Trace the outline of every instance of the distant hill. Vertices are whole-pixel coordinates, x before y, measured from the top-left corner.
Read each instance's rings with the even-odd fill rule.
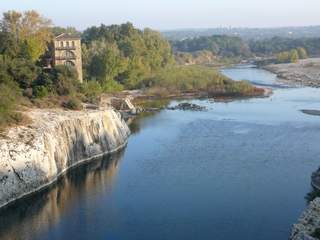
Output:
[[[163,31],[162,33],[167,39],[172,40],[180,40],[202,36],[221,35],[235,36],[240,37],[246,40],[260,40],[274,37],[297,38],[315,38],[320,37],[320,25],[318,26],[292,27],[268,28],[220,28],[198,29],[185,29],[177,30]]]

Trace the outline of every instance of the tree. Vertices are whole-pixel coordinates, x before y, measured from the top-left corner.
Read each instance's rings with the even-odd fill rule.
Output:
[[[2,31],[10,33],[17,42],[25,42],[27,45],[27,49],[32,60],[35,61],[43,54],[44,54],[47,49],[48,41],[49,43],[52,37],[50,26],[51,28],[51,21],[43,17],[38,13],[33,10],[31,11],[27,11],[22,14],[18,12],[12,11],[7,12],[3,14],[3,18],[1,21],[1,25]]]
[[[18,12],[14,11],[9,11],[4,13],[3,14],[3,18],[1,22],[1,25],[2,31],[12,33],[15,38],[18,39],[19,37],[21,26],[21,20],[22,14]]]
[[[290,56],[289,52],[280,52],[277,56],[277,63],[285,63],[289,61],[290,57]]]
[[[292,49],[290,52],[290,62],[293,63],[297,62],[299,59],[299,55],[297,50],[296,49]]]
[[[52,74],[53,74],[53,83],[56,93],[61,96],[66,95],[70,95],[74,94],[77,90],[79,83],[76,68],[67,66],[61,65],[54,67]]]
[[[306,49],[301,47],[297,49],[298,53],[300,59],[306,59],[308,56],[307,51],[305,50]]]
[[[36,66],[33,62],[27,59],[19,58],[15,58],[8,63],[8,73],[11,75],[15,82],[19,84],[20,88],[25,89],[30,88],[32,84],[32,82],[36,79],[40,72],[40,68]]]
[[[4,124],[8,121],[9,121],[13,110],[15,109],[16,105],[21,94],[21,91],[18,86],[14,81],[14,80],[7,70],[8,66],[7,60],[2,56],[0,56],[0,125]]]
[[[88,78],[97,79],[103,86],[105,90],[105,84],[112,84],[116,86],[115,82],[122,84],[128,88],[135,88],[146,78],[161,69],[174,64],[174,59],[169,42],[161,36],[161,34],[150,29],[141,30],[137,29],[130,23],[119,25],[114,25],[108,26],[102,25],[99,27],[91,27],[84,31],[83,36],[84,41],[83,48],[83,62],[85,72]]]

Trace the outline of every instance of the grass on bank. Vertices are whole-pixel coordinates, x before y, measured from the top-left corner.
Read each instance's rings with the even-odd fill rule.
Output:
[[[159,72],[154,76],[144,81],[144,85],[148,87],[148,93],[151,95],[155,95],[160,97],[164,97],[177,94],[202,92],[207,94],[208,96],[213,97],[225,96],[230,97],[255,96],[263,94],[264,90],[256,87],[245,81],[234,81],[225,76],[218,71],[216,69],[204,66],[195,65],[193,66],[177,66],[165,69]]]

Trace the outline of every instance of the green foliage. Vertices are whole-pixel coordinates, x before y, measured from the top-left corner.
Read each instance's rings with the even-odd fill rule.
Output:
[[[320,39],[318,38],[289,38],[275,37],[273,38],[261,40],[253,40],[249,42],[249,44],[251,51],[257,55],[273,55],[282,52],[286,51],[290,51],[292,49],[303,48],[311,55],[319,55],[320,53]]]
[[[35,86],[33,89],[33,95],[37,98],[43,98],[47,96],[48,94],[48,89],[44,86]]]
[[[305,48],[300,47],[296,50],[298,51],[299,59],[304,59],[308,58],[308,56],[307,52]]]
[[[118,92],[124,90],[124,86],[116,81],[114,80],[110,80],[108,81],[102,86],[103,92],[110,93],[114,92]]]
[[[80,36],[81,34],[76,28],[72,27],[67,27],[65,28],[57,26],[55,26],[51,28],[51,31],[54,36],[57,36],[63,33],[66,33],[77,36]]]
[[[224,57],[234,57],[238,56],[247,57],[251,55],[249,47],[241,38],[221,35],[215,35],[211,36],[206,36],[193,38],[189,38],[184,40],[171,42],[175,51],[188,52],[193,52],[206,50],[211,51],[214,55],[218,55]]]
[[[306,51],[302,48],[297,48],[299,49],[291,49],[290,51],[286,51],[278,53],[277,56],[277,63],[294,63],[298,61],[299,59],[303,59],[307,57],[307,55]]]
[[[286,51],[284,52],[280,52],[277,56],[277,63],[287,63],[289,61],[290,57],[290,53]]]
[[[290,62],[293,63],[297,62],[299,59],[299,55],[297,50],[296,49],[292,49],[290,52]]]
[[[14,81],[10,75],[0,66],[0,126],[4,125],[18,119],[14,119],[12,118],[17,115],[14,112],[16,108],[16,106],[19,101],[21,94],[21,92],[18,86]]]
[[[83,60],[85,73],[88,79],[95,78],[103,87],[103,89],[108,91],[116,87],[118,90],[119,86],[114,84],[115,81],[127,88],[132,89],[137,87],[142,80],[160,69],[173,64],[174,60],[170,45],[159,33],[149,29],[142,31],[133,27],[131,23],[126,24],[106,26],[102,25],[99,27],[92,27],[84,31],[83,36]],[[106,84],[113,84],[113,86],[107,87]]]
[[[97,98],[103,91],[103,90],[101,86],[97,81],[93,80],[86,82],[81,87],[82,92],[86,97],[89,102],[93,103],[97,102]]]
[[[150,88],[149,93],[162,96],[186,92],[204,92],[210,95],[247,95],[256,94],[256,88],[249,83],[245,81],[236,82],[231,80],[212,68],[194,65],[195,66],[177,66],[161,70],[156,75],[151,78],[147,79],[142,84]]]
[[[76,93],[79,88],[79,83],[76,70],[72,67],[61,65],[57,66],[56,66],[52,73],[54,77],[53,78],[53,83],[54,89],[57,94],[61,96],[66,95],[72,95]]]
[[[25,89],[31,87],[32,83],[37,77],[40,72],[40,68],[35,65],[31,60],[20,58],[16,58],[9,61],[7,61],[8,65],[8,71],[13,78],[19,85],[22,89]]]
[[[81,110],[83,109],[82,104],[80,100],[74,97],[70,99],[64,104],[64,107],[69,109],[72,110]]]
[[[43,55],[47,49],[47,45],[52,37],[50,29],[51,25],[51,21],[47,19],[42,17],[38,12],[33,10],[22,13],[14,11],[10,11],[3,13],[3,17],[0,23],[1,29],[3,33],[7,33],[11,34],[11,38],[13,38],[16,42],[20,42],[25,43],[24,47],[25,53],[26,51],[33,62],[37,61],[41,55]]]

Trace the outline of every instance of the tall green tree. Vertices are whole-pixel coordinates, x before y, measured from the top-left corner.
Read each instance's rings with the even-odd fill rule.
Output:
[[[296,49],[292,49],[290,52],[290,62],[293,63],[297,62],[299,59],[299,55],[297,50]]]
[[[32,60],[34,61],[38,60],[40,56],[44,54],[47,49],[48,43],[52,40],[51,27],[51,21],[41,16],[38,12],[32,10],[21,13],[14,11],[9,11],[4,13],[0,24],[3,32],[6,32],[12,35],[16,42],[26,43],[27,49]]]
[[[306,59],[308,56],[307,52],[305,48],[300,47],[300,48],[297,49],[298,53],[300,59]]]

